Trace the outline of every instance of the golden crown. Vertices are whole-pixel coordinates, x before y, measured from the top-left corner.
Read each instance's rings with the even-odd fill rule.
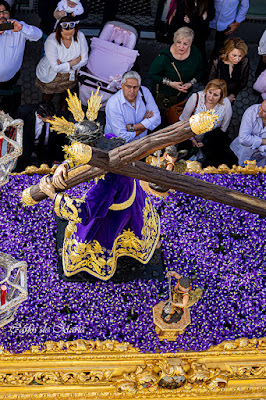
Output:
[[[83,122],[85,115],[82,108],[81,102],[76,93],[73,95],[68,88],[68,97],[66,100],[68,104],[68,109],[72,114],[76,122]],[[101,101],[102,95],[99,95],[99,86],[95,93],[91,92],[91,95],[88,101],[88,106],[86,116],[89,121],[94,121],[97,119],[99,110],[101,106]],[[64,133],[69,136],[73,135],[75,131],[75,127],[74,123],[68,121],[63,117],[59,118],[55,117],[51,120],[49,120],[52,129],[58,133]]]
[[[204,111],[197,114],[191,116],[189,120],[190,126],[192,131],[197,135],[199,135],[212,130],[214,126],[216,121],[219,122],[218,117],[219,116],[214,113],[214,110],[210,110],[208,111]]]

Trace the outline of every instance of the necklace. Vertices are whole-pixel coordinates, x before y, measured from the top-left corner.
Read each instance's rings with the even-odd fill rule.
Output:
[[[130,103],[134,108],[136,104],[135,103],[135,102],[130,102]]]

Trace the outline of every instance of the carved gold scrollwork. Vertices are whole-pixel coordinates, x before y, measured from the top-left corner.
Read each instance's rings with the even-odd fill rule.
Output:
[[[0,376],[0,386],[11,385],[20,386],[25,385],[29,385],[32,381],[32,374],[27,372],[22,372],[24,373],[6,373],[8,374],[1,373]]]
[[[224,371],[219,368],[212,369],[203,364],[198,363],[195,361],[188,362],[177,359],[172,360],[162,359],[163,360],[146,362],[145,366],[138,366],[134,372],[128,373],[123,373],[117,377],[113,377],[111,380],[115,385],[118,392],[127,392],[136,393],[141,390],[152,391],[156,390],[160,386],[164,388],[168,388],[175,389],[185,385],[190,389],[198,387],[211,389],[222,388],[226,386],[230,375],[228,371]]]
[[[139,350],[128,343],[121,343],[111,340],[102,341],[96,340],[97,341],[78,339],[80,340],[71,341],[67,342],[61,341],[58,342],[50,341],[45,342],[43,350],[39,350],[39,346],[32,346],[29,351],[32,353],[43,353],[41,352],[50,353],[56,353],[64,351],[68,353],[76,353],[84,352],[89,353],[93,351],[98,351],[100,352],[105,351],[139,353]]]
[[[128,373],[124,372],[119,376],[111,378],[111,382],[115,385],[117,392],[123,392],[136,393],[140,390],[147,389],[145,390],[152,391],[156,390],[158,381],[159,381],[160,377],[158,372],[155,372],[155,368],[157,363],[153,361],[149,362],[146,362],[144,366],[137,366],[135,372]]]
[[[258,338],[260,339],[254,338],[250,339],[246,338],[239,338],[234,341],[224,342],[223,342],[216,346],[212,347],[209,351],[220,350],[218,351],[237,350],[243,350],[262,349],[266,350],[266,338]]]
[[[42,385],[57,385],[80,384],[88,384],[94,382],[108,382],[114,371],[108,370],[103,371],[99,370],[92,370],[94,371],[70,372],[64,372],[60,371],[50,372],[46,372],[30,373],[26,372],[14,374],[0,374],[0,386],[10,385],[17,386],[22,386],[35,384]]]
[[[212,389],[220,387],[224,387],[227,385],[229,377],[229,372],[225,370],[221,370],[220,368],[214,368],[216,369],[209,368],[205,365],[198,362],[194,360],[190,362],[190,369],[187,374],[187,379],[189,383],[193,386],[198,385]]]
[[[231,365],[230,370],[230,378],[256,378],[266,378],[266,365],[264,366],[258,366],[260,365],[254,366],[247,366],[235,367],[237,366],[232,367]]]
[[[23,354],[12,355],[0,347],[0,400],[10,400],[79,399],[88,400],[101,399],[112,400],[117,399],[122,400],[129,399],[133,400],[162,399],[167,398],[173,400],[179,398],[211,400],[215,399],[226,400],[237,399],[246,400],[266,398],[266,387],[263,383],[266,377],[265,338],[257,339],[240,338],[232,342],[226,342],[203,352],[187,352],[181,351],[177,354],[143,354],[137,349],[126,343],[120,343],[111,340],[103,341],[78,340],[71,342],[46,342],[41,348],[34,346]],[[38,387],[38,391],[32,390]],[[72,387],[71,392],[67,390]]]

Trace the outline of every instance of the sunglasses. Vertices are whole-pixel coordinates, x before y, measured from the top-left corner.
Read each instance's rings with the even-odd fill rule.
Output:
[[[63,29],[67,29],[67,30],[75,28],[75,25],[79,23],[79,21],[72,21],[70,22],[61,22],[60,25],[62,28]]]

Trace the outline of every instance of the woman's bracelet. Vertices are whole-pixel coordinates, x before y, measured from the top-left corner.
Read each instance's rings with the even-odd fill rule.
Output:
[[[162,81],[162,85],[163,84],[167,86],[170,86],[171,80],[168,78],[164,77]]]
[[[196,78],[192,78],[190,81],[191,85],[193,86],[197,83],[197,79]]]

